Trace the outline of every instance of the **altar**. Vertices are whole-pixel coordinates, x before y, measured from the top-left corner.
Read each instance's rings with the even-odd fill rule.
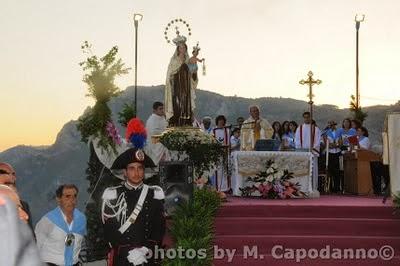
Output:
[[[279,169],[286,170],[293,173],[293,178],[291,181],[300,185],[300,191],[308,194],[312,192],[312,179],[313,155],[309,152],[270,151],[237,151],[232,153],[232,162],[231,185],[233,191],[233,195],[237,196],[241,196],[240,188],[246,187],[246,181],[247,177],[257,175],[261,171],[265,171],[265,165],[268,160],[273,160]]]

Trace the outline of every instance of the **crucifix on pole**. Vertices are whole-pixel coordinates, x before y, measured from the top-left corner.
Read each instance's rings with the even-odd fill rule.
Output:
[[[309,106],[311,123],[310,128],[310,144],[309,151],[312,152],[313,150],[313,137],[314,137],[312,133],[313,113],[313,97],[314,97],[312,88],[314,85],[318,85],[322,83],[322,81],[318,79],[316,80],[313,79],[313,72],[311,71],[309,71],[307,75],[308,75],[308,78],[305,80],[302,79],[302,80],[298,82],[302,85],[303,85],[307,84],[309,87],[309,93],[308,98],[309,96],[309,103],[308,101]]]

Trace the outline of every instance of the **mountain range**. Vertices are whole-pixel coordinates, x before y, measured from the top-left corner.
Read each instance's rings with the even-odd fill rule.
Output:
[[[68,121],[57,135],[55,143],[49,146],[42,146],[38,147],[22,145],[13,147],[0,153],[0,160],[12,164],[17,172],[17,186],[22,198],[30,204],[34,222],[56,205],[55,198],[55,191],[58,185],[65,183],[74,183],[80,188],[78,208],[83,209],[89,196],[87,192],[88,184],[85,173],[89,156],[89,149],[87,145],[81,142],[80,134],[77,130],[77,121]],[[249,105],[256,104],[261,108],[261,116],[271,121],[295,120],[300,124],[302,120],[302,113],[308,109],[308,102],[286,98],[278,98],[266,97],[253,99],[233,96],[226,96],[198,89],[196,101],[196,112],[198,119],[207,115],[214,118],[221,113],[226,116],[229,124],[235,124],[236,118],[240,116],[247,118]],[[381,150],[381,134],[387,112],[400,111],[400,101],[396,104],[387,106],[383,105],[373,106],[363,108],[369,114],[364,124],[369,129],[371,142],[376,150]],[[163,101],[163,93],[164,85],[147,87],[138,87],[138,116],[145,121],[152,111],[152,102],[157,101]],[[340,126],[342,120],[350,115],[349,109],[341,109],[333,105],[316,105],[314,109],[314,116],[320,128],[324,128],[328,120],[336,120]],[[125,103],[133,103],[134,93],[133,87],[129,87],[118,96],[112,99],[108,104],[113,113],[114,122],[118,120],[118,112],[122,110]],[[123,128],[119,126],[123,134]]]

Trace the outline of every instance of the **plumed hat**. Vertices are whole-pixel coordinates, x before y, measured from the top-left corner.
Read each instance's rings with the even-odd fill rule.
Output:
[[[118,156],[112,165],[111,169],[126,169],[129,164],[132,163],[136,163],[134,162],[141,163],[146,168],[151,168],[155,167],[155,165],[151,158],[147,155],[146,155],[142,149],[130,148]]]

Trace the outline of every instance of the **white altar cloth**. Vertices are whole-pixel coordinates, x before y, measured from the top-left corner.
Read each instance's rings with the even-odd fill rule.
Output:
[[[231,184],[234,196],[241,196],[241,191],[238,189],[246,187],[246,181],[247,177],[257,175],[261,171],[265,171],[265,165],[268,160],[273,160],[280,170],[284,170],[286,169],[290,172],[292,172],[294,177],[290,182],[299,183],[301,191],[307,194],[312,193],[312,181],[313,155],[309,152],[300,152],[278,151],[237,151],[232,153],[232,169]]]

